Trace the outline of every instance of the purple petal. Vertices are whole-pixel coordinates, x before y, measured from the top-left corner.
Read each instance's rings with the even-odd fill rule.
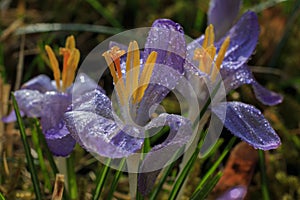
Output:
[[[232,27],[229,31],[216,45],[219,48],[227,36],[231,37],[230,38],[230,44],[225,55],[225,57],[222,64],[222,68],[236,69],[248,61],[249,58],[252,54],[256,46],[258,40],[259,34],[259,25],[258,21],[257,16],[254,12],[248,11],[241,17],[237,24]]]
[[[43,94],[36,90],[20,89],[22,90],[15,91],[14,94],[19,107],[20,111],[24,112],[25,115],[29,117],[40,117],[41,115],[42,107],[44,100],[44,94]]]
[[[67,109],[71,102],[71,100],[70,96],[64,93],[61,93],[53,91],[51,92],[46,92],[43,99],[43,103],[41,115],[41,122],[42,128],[44,133],[49,130],[54,129],[61,129],[63,126],[63,117],[64,113]],[[53,131],[54,135],[56,131]]]
[[[36,90],[40,92],[40,93],[44,93],[48,91],[53,91],[57,89],[52,85],[51,80],[48,76],[42,74],[32,79],[25,83],[22,87],[23,89]]]
[[[151,121],[146,127],[150,132],[151,129],[161,127],[166,125],[170,127],[170,131],[168,136],[166,140],[162,143],[153,147],[149,153],[148,152],[141,164],[139,177],[138,180],[138,188],[142,195],[146,195],[150,192],[159,173],[164,166],[170,164],[177,159],[180,155],[175,158],[173,158],[176,152],[181,148],[191,139],[192,131],[192,127],[190,121],[182,117],[177,115],[173,115],[164,113],[159,116]]]
[[[179,79],[183,75],[184,69],[183,65],[184,65],[186,54],[186,47],[184,35],[182,27],[178,24],[170,20],[164,19],[159,19],[154,22],[150,31],[146,42],[143,60],[145,61],[146,59],[152,51],[156,51],[158,53],[156,62],[150,82],[151,83],[146,90],[143,98],[139,105],[139,109],[137,112],[137,119],[139,120],[138,124],[143,125],[149,120],[148,111],[152,105],[160,103],[165,97],[176,85]]]
[[[72,93],[73,97],[73,99],[75,99],[79,97],[87,92],[91,91],[95,89],[96,89],[100,90],[103,94],[104,93],[106,92],[92,79],[89,76],[84,73],[79,73],[76,77],[75,81],[72,87],[70,88],[69,89],[68,93]]]
[[[76,142],[70,134],[66,127],[64,126],[60,129],[56,130],[52,129],[45,132],[45,135],[46,141],[50,151],[56,156],[62,156],[64,157],[69,155],[72,151],[76,143]],[[51,132],[54,131],[55,131],[55,133]]]
[[[237,186],[232,188],[231,188],[225,192],[222,196],[218,197],[217,200],[241,200],[245,198],[247,192],[247,188],[244,186]]]
[[[2,117],[2,121],[5,123],[8,123],[17,121],[16,114],[14,110],[13,110],[9,113],[10,114],[4,117]],[[23,111],[20,110],[20,114],[22,118],[24,115],[25,115]]]
[[[227,1],[221,0],[211,0],[209,9],[208,14],[208,25],[213,23],[215,30],[215,34],[217,39],[224,35],[230,28],[233,24],[235,20],[236,19],[240,9],[242,1],[240,0],[225,0]]]
[[[65,121],[68,129],[77,142],[83,146],[86,150],[101,156],[112,158],[121,158],[126,157],[141,149],[143,142],[143,138],[136,138],[130,135],[135,134],[141,134],[137,128],[127,126],[123,127],[112,120],[103,117],[92,112],[78,111],[71,111],[65,113]]]
[[[259,149],[266,150],[274,149],[278,147],[281,143],[280,139],[273,129],[269,123],[264,117],[260,111],[251,105],[246,104],[238,102],[228,102],[226,103],[221,103],[214,107],[213,107],[212,111],[219,117],[223,115],[222,110],[226,109],[226,117],[225,121],[224,126],[231,131],[231,133],[245,141],[254,147]]]
[[[244,84],[251,84],[253,88],[256,98],[264,104],[267,105],[272,106],[278,104],[282,102],[283,98],[282,96],[274,92],[270,91],[263,87],[257,82],[253,76],[251,71],[247,65],[244,65],[236,69],[225,68],[221,69],[221,73],[223,78],[224,78],[224,84],[226,88],[227,93],[228,92],[239,87]]]
[[[73,99],[71,106],[69,106],[68,111],[73,110],[80,111],[93,112],[97,114],[106,118],[113,119],[112,108],[112,104],[109,98],[99,90],[98,89],[94,89],[94,90],[88,92],[81,96],[76,99]]]
[[[269,90],[268,90],[262,86],[254,79],[253,78],[252,87],[253,88],[256,98],[264,104],[267,105],[271,106],[276,105],[282,102],[283,98],[281,95],[276,93]]]

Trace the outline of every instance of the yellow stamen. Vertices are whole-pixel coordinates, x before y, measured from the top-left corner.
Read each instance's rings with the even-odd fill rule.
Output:
[[[104,57],[108,65],[115,84],[117,94],[119,98],[121,104],[124,105],[125,101],[127,98],[127,91],[125,90],[125,86],[124,81],[122,77],[122,75],[120,63],[120,58],[125,52],[124,50],[120,50],[119,47],[115,47],[117,46],[113,47],[108,51],[102,54]]]
[[[205,33],[205,37],[203,43],[203,45],[202,45],[204,49],[205,49],[211,45],[215,44],[214,43],[214,28],[212,24],[211,24],[206,28]]]
[[[139,86],[138,85],[138,90],[136,90],[136,95],[135,93],[136,98],[134,99],[134,103],[137,103],[141,101],[143,96],[144,96],[145,91],[147,88],[149,84],[152,74],[155,64],[157,57],[157,52],[153,51],[154,52],[151,52],[147,59],[145,63],[144,68],[140,77]]]
[[[50,63],[53,73],[57,88],[59,91],[61,88],[60,84],[60,80],[61,72],[60,71],[58,62],[56,57],[51,47],[47,45],[46,44],[45,49],[48,55]]]
[[[70,56],[67,63],[68,67],[67,68],[66,75],[67,73],[65,82],[63,82],[63,88],[64,90],[70,86],[71,86],[73,81],[75,77],[75,73],[77,69],[80,58],[80,53],[78,49],[73,49],[71,52]]]
[[[138,45],[136,41],[132,41],[134,42],[130,42],[128,49],[127,55],[126,66],[126,89],[128,90],[129,94],[134,94],[134,91],[138,89],[138,82],[140,67],[140,53]],[[134,99],[137,97],[133,96]]]
[[[67,37],[65,45],[66,50],[67,49],[74,49],[75,47],[75,39],[73,35],[72,35],[68,37]]]
[[[230,43],[230,39],[231,38],[227,37],[224,42],[223,42],[221,47],[218,53],[218,55],[216,61],[216,65],[219,70],[220,68],[220,67],[224,58],[225,54]]]

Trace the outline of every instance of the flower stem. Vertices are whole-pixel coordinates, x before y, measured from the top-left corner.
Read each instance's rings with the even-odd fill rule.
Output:
[[[269,192],[268,187],[266,171],[265,162],[265,155],[263,150],[258,150],[259,156],[259,161],[261,176],[261,183],[262,195],[264,200],[270,200]]]
[[[107,159],[106,163],[99,171],[97,175],[96,183],[96,188],[94,192],[93,199],[94,200],[98,200],[100,198],[101,192],[103,188],[105,182],[110,168],[109,169],[109,165],[111,161],[111,159]]]
[[[45,188],[49,191],[53,190],[52,189],[52,186],[50,182],[49,172],[47,171],[41,147],[39,138],[38,131],[36,126],[34,126],[32,130],[32,141],[34,145],[38,156],[39,164],[41,168],[42,173],[44,178],[45,184]]]
[[[29,169],[31,176],[35,193],[35,198],[38,200],[42,200],[42,199],[41,190],[40,192],[38,177],[36,173],[37,172],[34,166],[33,158],[32,157],[29,144],[27,140],[27,136],[25,130],[24,124],[20,114],[19,108],[15,97],[13,93],[12,94],[12,100],[14,109],[16,114],[17,120],[19,126],[21,137],[22,142],[24,147],[26,157],[28,164]]]
[[[66,159],[67,169],[68,184],[70,199],[74,200],[77,199],[78,199],[78,193],[76,179],[75,169],[74,162],[74,153],[71,153],[69,157]]]
[[[120,162],[118,169],[114,176],[114,178],[111,185],[109,193],[107,197],[107,200],[111,200],[113,198],[113,194],[117,187],[118,182],[120,177],[122,173],[122,170],[124,166],[125,162],[126,159],[124,157]]]

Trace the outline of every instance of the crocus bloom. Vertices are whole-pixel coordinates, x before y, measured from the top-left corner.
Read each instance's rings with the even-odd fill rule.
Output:
[[[153,106],[157,105],[161,102],[171,89],[175,87],[177,80],[183,76],[183,67],[186,49],[184,35],[183,31],[180,25],[168,20],[156,20],[150,31],[146,42],[144,51],[140,52],[136,41],[130,42],[126,53],[124,45],[112,46],[110,50],[105,52],[103,55],[107,63],[114,82],[117,100],[112,102],[105,94],[98,90],[94,90],[85,94],[79,99],[74,101],[68,112],[65,113],[65,121],[69,130],[76,140],[87,150],[98,155],[111,158],[120,158],[127,157],[139,151],[142,147],[146,132],[166,125],[170,127],[170,132],[168,138],[162,143],[154,147],[151,151],[157,151],[161,149],[177,150],[180,146],[184,145],[191,135],[191,123],[186,119],[180,116],[164,113],[154,117],[151,111]],[[114,111],[112,104],[117,107],[117,112]],[[162,158],[162,162],[166,162],[170,159]]]
[[[70,104],[72,99],[71,96],[72,84],[77,66],[79,61],[80,54],[78,49],[75,46],[75,40],[73,36],[67,38],[65,47],[60,49],[60,54],[63,55],[63,68],[61,73],[58,62],[52,49],[47,44],[45,48],[53,71],[55,81],[52,81],[47,75],[40,75],[30,80],[24,84],[20,90],[14,92],[17,101],[22,114],[28,117],[39,117],[41,122],[42,130],[45,136],[49,149],[54,155],[61,156],[67,156],[72,150],[76,142],[71,136],[68,131],[63,120],[63,115],[67,108]],[[78,79],[81,83],[81,86],[78,92],[83,93],[94,88],[98,85],[85,74],[78,75]],[[3,121],[8,122],[14,121],[16,120],[14,111],[10,115],[3,119]]]
[[[247,65],[246,62],[254,49],[258,39],[259,27],[256,14],[250,11],[245,13],[237,23],[217,42],[214,41],[214,34],[213,25],[208,26],[204,35],[194,41],[188,45],[188,61],[185,66],[186,70],[186,76],[190,79],[195,76],[199,79],[205,79],[212,83],[220,81],[216,79],[216,74],[220,72],[227,92],[238,87],[243,84],[252,84],[257,98],[263,103],[268,105],[272,105],[282,102],[281,96],[264,88],[257,83]],[[280,144],[280,140],[278,136],[259,110],[252,106],[239,102],[225,102],[212,106],[211,111],[221,119],[225,109],[226,113],[226,118],[223,125],[230,130],[235,135],[244,140],[255,148],[266,150],[277,148]],[[222,4],[225,4],[225,1],[219,1],[215,0],[211,4],[219,9],[211,9],[210,15],[223,16],[216,12],[221,12]],[[200,84],[194,83],[196,87]],[[223,20],[219,18],[218,20]]]

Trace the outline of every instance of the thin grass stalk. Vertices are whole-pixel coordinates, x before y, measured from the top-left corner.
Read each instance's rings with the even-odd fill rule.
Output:
[[[24,147],[26,157],[28,165],[29,171],[30,172],[33,185],[35,193],[35,198],[38,200],[42,200],[42,195],[40,190],[38,177],[36,173],[37,172],[34,166],[33,158],[32,157],[29,144],[27,140],[27,136],[25,130],[24,124],[20,114],[19,108],[15,97],[13,93],[12,94],[12,99],[13,105],[16,115],[17,118],[17,122],[19,126],[21,137],[22,142]]]

